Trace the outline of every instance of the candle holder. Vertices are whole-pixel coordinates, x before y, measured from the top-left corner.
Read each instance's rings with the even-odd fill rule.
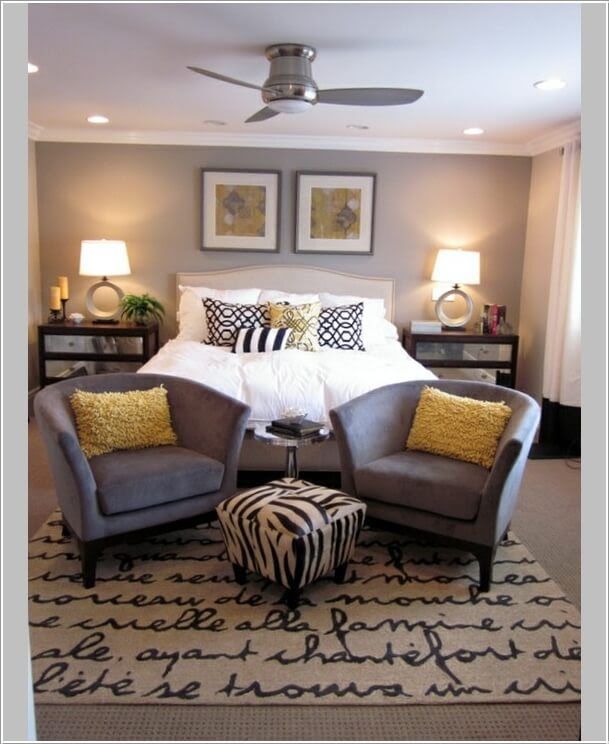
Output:
[[[63,320],[61,316],[61,311],[58,309],[50,309],[50,313],[48,318],[48,322],[51,323],[59,323],[63,322]]]
[[[66,299],[61,299],[62,309],[62,320],[65,322],[67,319],[66,308],[68,300],[68,298],[64,298]]]

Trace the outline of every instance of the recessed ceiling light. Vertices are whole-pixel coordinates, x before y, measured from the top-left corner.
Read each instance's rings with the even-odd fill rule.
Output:
[[[213,126],[225,126],[226,122],[225,121],[217,120],[206,120],[202,123]]]
[[[349,124],[345,126],[350,129],[363,130],[368,130],[370,127],[368,125],[354,124]]]
[[[30,74],[38,72],[39,69],[38,66],[32,63],[28,62],[28,74]]]
[[[105,124],[109,123],[109,119],[105,116],[101,115],[90,115],[92,116],[87,117],[87,121],[92,124]]]
[[[464,130],[463,129],[463,134],[467,135],[472,136],[480,135],[484,133],[484,129],[477,127],[472,127]]]
[[[535,87],[541,90],[558,90],[563,88],[566,86],[566,82],[564,80],[557,78],[549,78],[549,79],[538,81],[534,83],[534,87]]]

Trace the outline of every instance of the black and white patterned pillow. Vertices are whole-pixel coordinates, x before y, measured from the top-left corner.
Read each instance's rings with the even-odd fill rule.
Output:
[[[239,329],[236,341],[233,347],[233,353],[240,353],[269,352],[284,350],[292,332],[291,328],[278,328],[261,327],[255,328]]]
[[[323,308],[319,316],[318,338],[320,347],[348,350],[365,350],[362,340],[363,303]]]
[[[240,304],[228,303],[204,297],[203,302],[207,319],[208,333],[208,345],[234,347],[238,332],[242,328],[258,327],[269,324],[268,305]]]

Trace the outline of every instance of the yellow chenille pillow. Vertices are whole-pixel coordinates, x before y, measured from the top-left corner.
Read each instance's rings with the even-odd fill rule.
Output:
[[[422,391],[406,445],[407,449],[418,450],[478,464],[488,469],[492,468],[499,440],[513,412],[505,403],[485,401],[449,394],[432,387],[425,387]]]
[[[286,348],[294,348],[306,351],[319,351],[318,339],[319,317],[321,310],[321,304],[317,302],[298,305],[277,304],[268,302],[270,322],[271,328],[282,328],[286,327],[292,330]]]
[[[74,413],[81,449],[87,458],[119,450],[136,449],[166,445],[175,445],[178,439],[172,427],[166,389],[161,386],[142,391],[91,393],[77,390],[69,398]]]

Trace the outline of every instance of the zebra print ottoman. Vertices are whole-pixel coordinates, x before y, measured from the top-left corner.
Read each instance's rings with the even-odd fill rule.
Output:
[[[297,605],[301,589],[332,570],[338,583],[344,580],[348,562],[352,555],[365,516],[366,506],[359,500],[339,491],[315,485],[299,479],[283,478],[232,496],[216,507],[229,559],[232,563],[237,583],[245,584],[248,569],[285,587],[288,607],[293,610]]]

